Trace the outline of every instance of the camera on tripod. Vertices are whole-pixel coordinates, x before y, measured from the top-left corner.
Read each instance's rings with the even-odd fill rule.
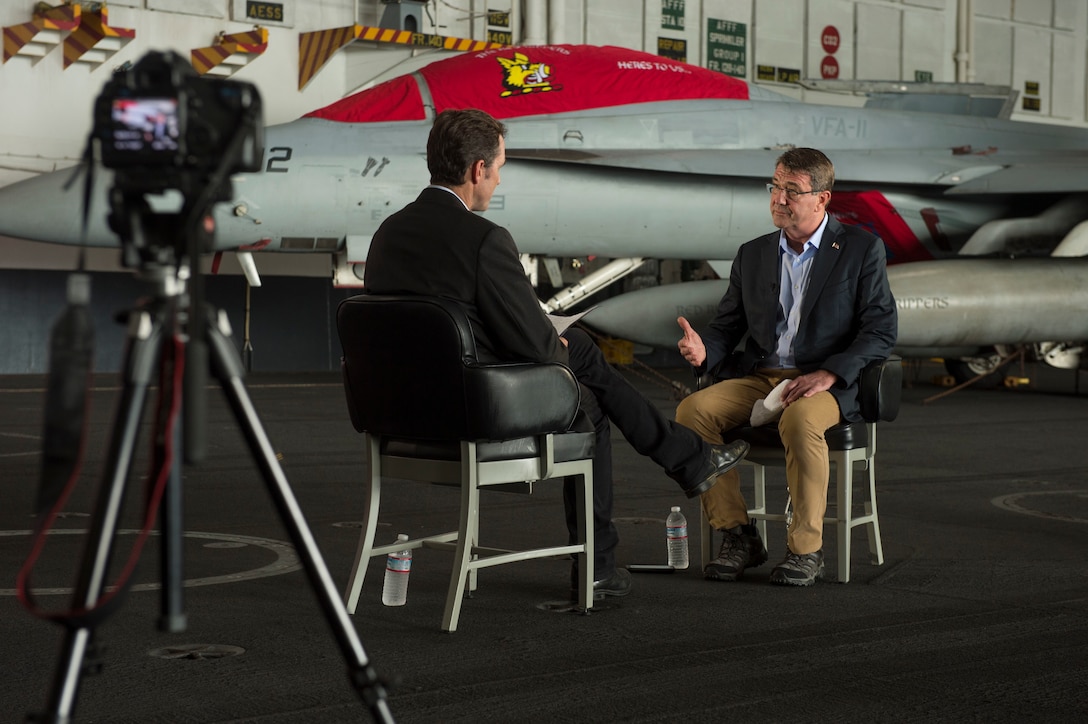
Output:
[[[173,52],[151,51],[129,69],[118,73],[107,83],[95,103],[92,138],[99,140],[102,164],[115,171],[115,188],[127,193],[160,193],[174,188],[187,197],[202,191],[217,170],[227,182],[212,191],[212,201],[229,199],[229,173],[260,171],[263,153],[262,103],[256,87],[249,83],[200,77],[188,62]]]
[[[203,229],[200,220],[215,202],[229,200],[232,195],[231,173],[261,171],[264,135],[261,98],[256,86],[244,82],[202,78],[183,57],[171,52],[151,51],[133,66],[116,74],[105,86],[95,103],[91,140],[97,142],[103,165],[115,172],[110,197],[109,225],[122,240],[122,263],[127,267],[176,265],[212,249],[211,231]],[[165,200],[152,207],[146,195],[178,191],[183,199],[174,212],[163,211],[172,202]]]

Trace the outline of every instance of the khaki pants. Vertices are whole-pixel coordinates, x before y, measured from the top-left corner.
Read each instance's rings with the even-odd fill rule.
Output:
[[[830,465],[824,432],[841,421],[841,413],[833,396],[827,391],[795,401],[784,410],[778,424],[785,451],[787,483],[793,504],[793,518],[787,533],[787,542],[791,551],[798,554],[812,553],[822,548],[823,520],[826,510]],[[781,381],[799,376],[799,369],[786,370],[762,370],[746,377],[726,380],[694,393],[682,401],[676,411],[676,421],[696,431],[706,441],[713,444],[722,444],[722,431],[747,424],[755,401],[765,397]],[[713,528],[722,530],[749,523],[746,503],[741,493],[738,468],[719,477],[717,484],[701,496],[703,510]]]

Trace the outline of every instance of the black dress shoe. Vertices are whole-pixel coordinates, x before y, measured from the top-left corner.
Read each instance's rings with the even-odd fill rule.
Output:
[[[621,568],[616,568],[612,574],[606,578],[594,581],[593,588],[593,600],[602,600],[606,597],[622,597],[627,595],[631,592],[632,586],[631,574],[626,570]],[[571,590],[571,600],[576,600],[578,595],[577,578],[577,570],[572,567]]]
[[[704,473],[697,478],[690,486],[682,486],[687,497],[694,498],[709,490],[716,482],[718,477],[731,469],[741,462],[750,449],[749,442],[742,440],[738,440],[723,446],[711,445]]]

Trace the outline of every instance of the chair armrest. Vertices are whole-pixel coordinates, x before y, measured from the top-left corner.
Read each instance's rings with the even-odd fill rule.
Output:
[[[470,439],[500,440],[551,432],[561,432],[569,430],[579,410],[580,391],[577,381],[570,369],[557,363],[475,365],[465,369],[465,383],[466,433]]]
[[[901,357],[894,355],[885,360],[877,360],[868,364],[860,373],[858,399],[862,416],[865,420],[871,422],[895,420],[899,411],[903,378]]]
[[[411,386],[391,385],[374,380],[354,380],[345,368],[344,382],[351,421],[356,430],[416,439],[495,441],[568,430],[578,413],[581,392],[571,369],[556,363],[521,363],[465,366],[459,385],[450,385],[418,380]],[[354,389],[353,381],[363,383],[364,389]]]

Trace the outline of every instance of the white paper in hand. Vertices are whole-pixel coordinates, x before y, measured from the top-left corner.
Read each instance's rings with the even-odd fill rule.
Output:
[[[750,426],[757,427],[772,422],[780,416],[783,409],[782,397],[784,388],[791,380],[783,380],[770,392],[766,398],[759,400],[754,404],[750,421]]]
[[[562,336],[568,328],[578,321],[584,316],[595,309],[595,306],[574,315],[564,316],[549,314],[545,315],[552,324],[559,336]]]

